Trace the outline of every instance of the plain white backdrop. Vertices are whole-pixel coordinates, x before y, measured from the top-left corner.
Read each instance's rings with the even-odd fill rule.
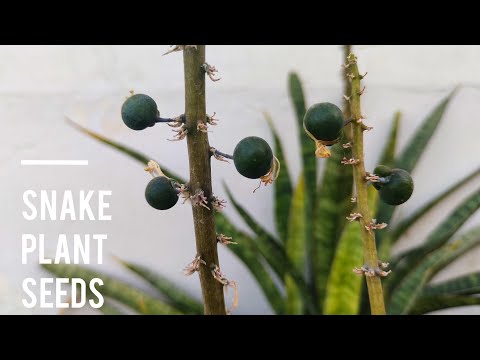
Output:
[[[162,57],[169,46],[0,46],[0,120],[2,132],[0,144],[0,182],[2,189],[0,212],[0,237],[2,244],[0,255],[0,313],[54,313],[55,310],[23,309],[21,283],[24,278],[48,276],[33,260],[28,265],[21,265],[21,233],[46,234],[48,254],[52,254],[58,233],[108,233],[109,237],[105,244],[105,265],[95,266],[103,271],[134,282],[140,287],[151,291],[116,263],[111,255],[145,264],[168,276],[199,298],[200,292],[197,277],[185,278],[180,271],[195,255],[190,205],[179,205],[167,212],[157,212],[146,204],[143,193],[149,178],[139,164],[75,131],[64,122],[66,116],[81,124],[142,151],[185,178],[188,172],[186,144],[165,141],[172,135],[169,128],[158,126],[143,132],[134,132],[125,127],[120,117],[120,108],[130,89],[151,95],[157,102],[163,116],[176,116],[184,111],[182,55],[178,53]],[[452,102],[440,127],[413,175],[416,188],[411,200],[400,208],[395,221],[413,210],[479,165],[479,155],[480,72],[476,71],[480,58],[480,46],[371,46],[363,45],[356,48],[361,71],[368,71],[363,107],[368,123],[375,129],[366,136],[367,168],[374,168],[395,111],[403,111],[399,146],[403,147],[424,118],[442,98],[458,84],[464,85]],[[216,112],[221,121],[211,135],[211,145],[230,153],[238,141],[249,135],[261,136],[271,143],[271,137],[262,115],[263,110],[270,112],[286,149],[291,176],[297,180],[300,170],[300,158],[296,124],[287,91],[287,72],[294,70],[303,78],[309,104],[326,101],[340,104],[342,96],[340,70],[342,52],[340,46],[208,46],[206,60],[220,70],[221,82],[207,84],[208,113]],[[112,222],[27,221],[22,218],[22,193],[26,190],[112,190]],[[213,162],[214,193],[225,198],[222,182],[226,182],[243,205],[271,232],[275,233],[272,204],[273,188],[263,188],[252,195],[257,183],[239,176],[232,165]],[[222,269],[227,276],[238,281],[240,290],[240,305],[236,314],[270,314],[271,310],[247,270],[226,249],[220,249]],[[464,198],[478,187],[478,179],[473,179],[464,189],[450,198],[407,234],[398,245],[397,251],[422,242],[430,230]],[[88,159],[89,167],[63,168],[20,167],[20,159]],[[480,251],[474,251],[453,264],[435,279],[440,280],[480,269]],[[480,214],[476,214],[462,227],[461,232],[480,223]],[[243,230],[248,228],[228,206],[226,212]],[[452,311],[459,313],[480,313],[479,306]]]

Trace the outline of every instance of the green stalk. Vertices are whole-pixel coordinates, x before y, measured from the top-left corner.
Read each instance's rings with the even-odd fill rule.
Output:
[[[342,72],[342,76],[344,81],[344,94],[350,94],[352,85],[348,77],[349,69],[345,68],[343,74]],[[346,119],[350,119],[350,104],[348,100],[344,98],[344,105],[343,107],[344,115]],[[343,48],[343,59],[348,62],[348,57],[352,52],[352,45],[344,45]],[[347,128],[349,129],[352,127],[348,123]],[[350,136],[350,131],[349,134]]]
[[[205,45],[197,45],[197,49],[193,48],[184,49],[185,95],[185,102],[186,128],[188,132],[187,139],[190,169],[189,191],[194,194],[199,190],[203,191],[206,198],[210,199],[212,195],[210,148],[207,134],[197,130],[198,122],[206,123],[205,73],[202,66],[205,62]],[[201,266],[199,272],[204,304],[204,311],[206,315],[225,315],[226,311],[223,290],[223,285],[214,278],[211,271],[212,267],[219,264],[218,256],[214,212],[213,208],[209,210],[200,206],[192,206],[197,250],[197,254],[206,262],[206,266]]]
[[[378,260],[374,230],[367,230],[366,226],[369,226],[372,222],[371,212],[369,208],[365,166],[364,156],[363,133],[366,128],[362,121],[361,106],[360,98],[361,94],[361,81],[363,77],[359,73],[356,56],[352,52],[348,58],[348,65],[352,79],[352,89],[350,100],[350,108],[352,120],[353,136],[352,150],[353,158],[358,161],[353,170],[357,201],[357,212],[363,216],[359,219],[361,227],[362,240],[364,249],[364,257],[365,265],[370,269],[376,269],[378,266]],[[366,278],[371,310],[372,315],[386,315],[382,286],[380,277],[376,276]]]

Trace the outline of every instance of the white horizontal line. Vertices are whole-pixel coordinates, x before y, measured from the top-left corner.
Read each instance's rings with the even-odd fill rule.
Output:
[[[88,160],[21,160],[21,165],[24,166],[31,166],[29,165],[36,166],[87,166],[88,164]]]

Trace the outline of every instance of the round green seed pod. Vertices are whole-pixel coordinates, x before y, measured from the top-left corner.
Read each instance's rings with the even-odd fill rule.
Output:
[[[384,203],[395,206],[405,203],[412,195],[414,188],[414,183],[412,177],[407,171],[400,169],[390,169],[384,166],[379,169],[378,166],[375,170],[375,174],[385,178],[387,182],[385,183],[374,183],[379,192],[380,198]]]
[[[137,94],[128,98],[124,103],[121,110],[122,118],[127,127],[133,130],[139,131],[155,125],[157,118],[159,114],[156,102],[149,96],[142,94]]]
[[[344,126],[344,117],[342,112],[336,105],[329,103],[319,103],[310,107],[306,113],[304,119],[304,125],[306,130],[317,140],[328,142],[336,141],[339,137],[342,129]]]
[[[145,193],[145,197],[150,206],[158,210],[167,210],[175,206],[178,201],[178,195],[176,190],[172,184],[172,181],[166,177],[162,176],[160,177],[156,177],[150,181],[146,188]]]
[[[252,136],[242,139],[237,145],[233,154],[233,158],[235,166],[238,172],[245,177],[252,179],[258,179],[269,172],[272,166],[273,154],[272,150],[268,143],[263,138]]]

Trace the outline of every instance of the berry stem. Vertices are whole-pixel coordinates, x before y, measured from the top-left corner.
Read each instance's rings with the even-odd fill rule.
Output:
[[[373,222],[368,203],[368,198],[367,185],[364,180],[366,176],[364,156],[363,135],[364,129],[362,119],[360,96],[361,96],[361,77],[359,73],[356,56],[351,52],[347,60],[347,72],[350,72],[352,80],[351,85],[350,110],[352,119],[353,135],[353,139],[352,152],[353,156],[358,162],[354,167],[354,179],[357,197],[357,212],[361,214],[360,223],[364,253],[365,265],[370,269],[374,269],[378,267],[378,259],[375,238],[375,231],[370,231],[366,228]],[[375,276],[366,278],[371,310],[371,315],[385,315],[386,312],[384,302],[383,291],[380,277]]]
[[[176,122],[180,119],[182,119],[182,116],[179,117],[174,119],[170,118],[165,118],[157,117],[155,121],[155,123],[172,123]]]
[[[193,195],[198,191],[203,191],[204,196],[210,200],[212,196],[211,169],[208,134],[197,130],[199,118],[205,121],[206,117],[205,74],[202,66],[205,62],[205,45],[197,45],[197,48],[187,48],[183,51],[185,79],[185,105],[186,127],[188,131],[187,140],[190,170],[189,189]],[[206,265],[199,268],[199,274],[204,304],[204,311],[206,315],[225,315],[226,311],[223,288],[222,284],[215,279],[211,272],[211,268],[219,265],[217,249],[217,238],[215,225],[214,210],[199,206],[192,206],[197,253]]]
[[[175,121],[174,119],[166,118],[162,118],[158,117],[157,119],[156,117],[155,123],[170,123]]]
[[[217,150],[215,150],[215,155],[228,159],[233,160],[233,156],[219,151]]]

